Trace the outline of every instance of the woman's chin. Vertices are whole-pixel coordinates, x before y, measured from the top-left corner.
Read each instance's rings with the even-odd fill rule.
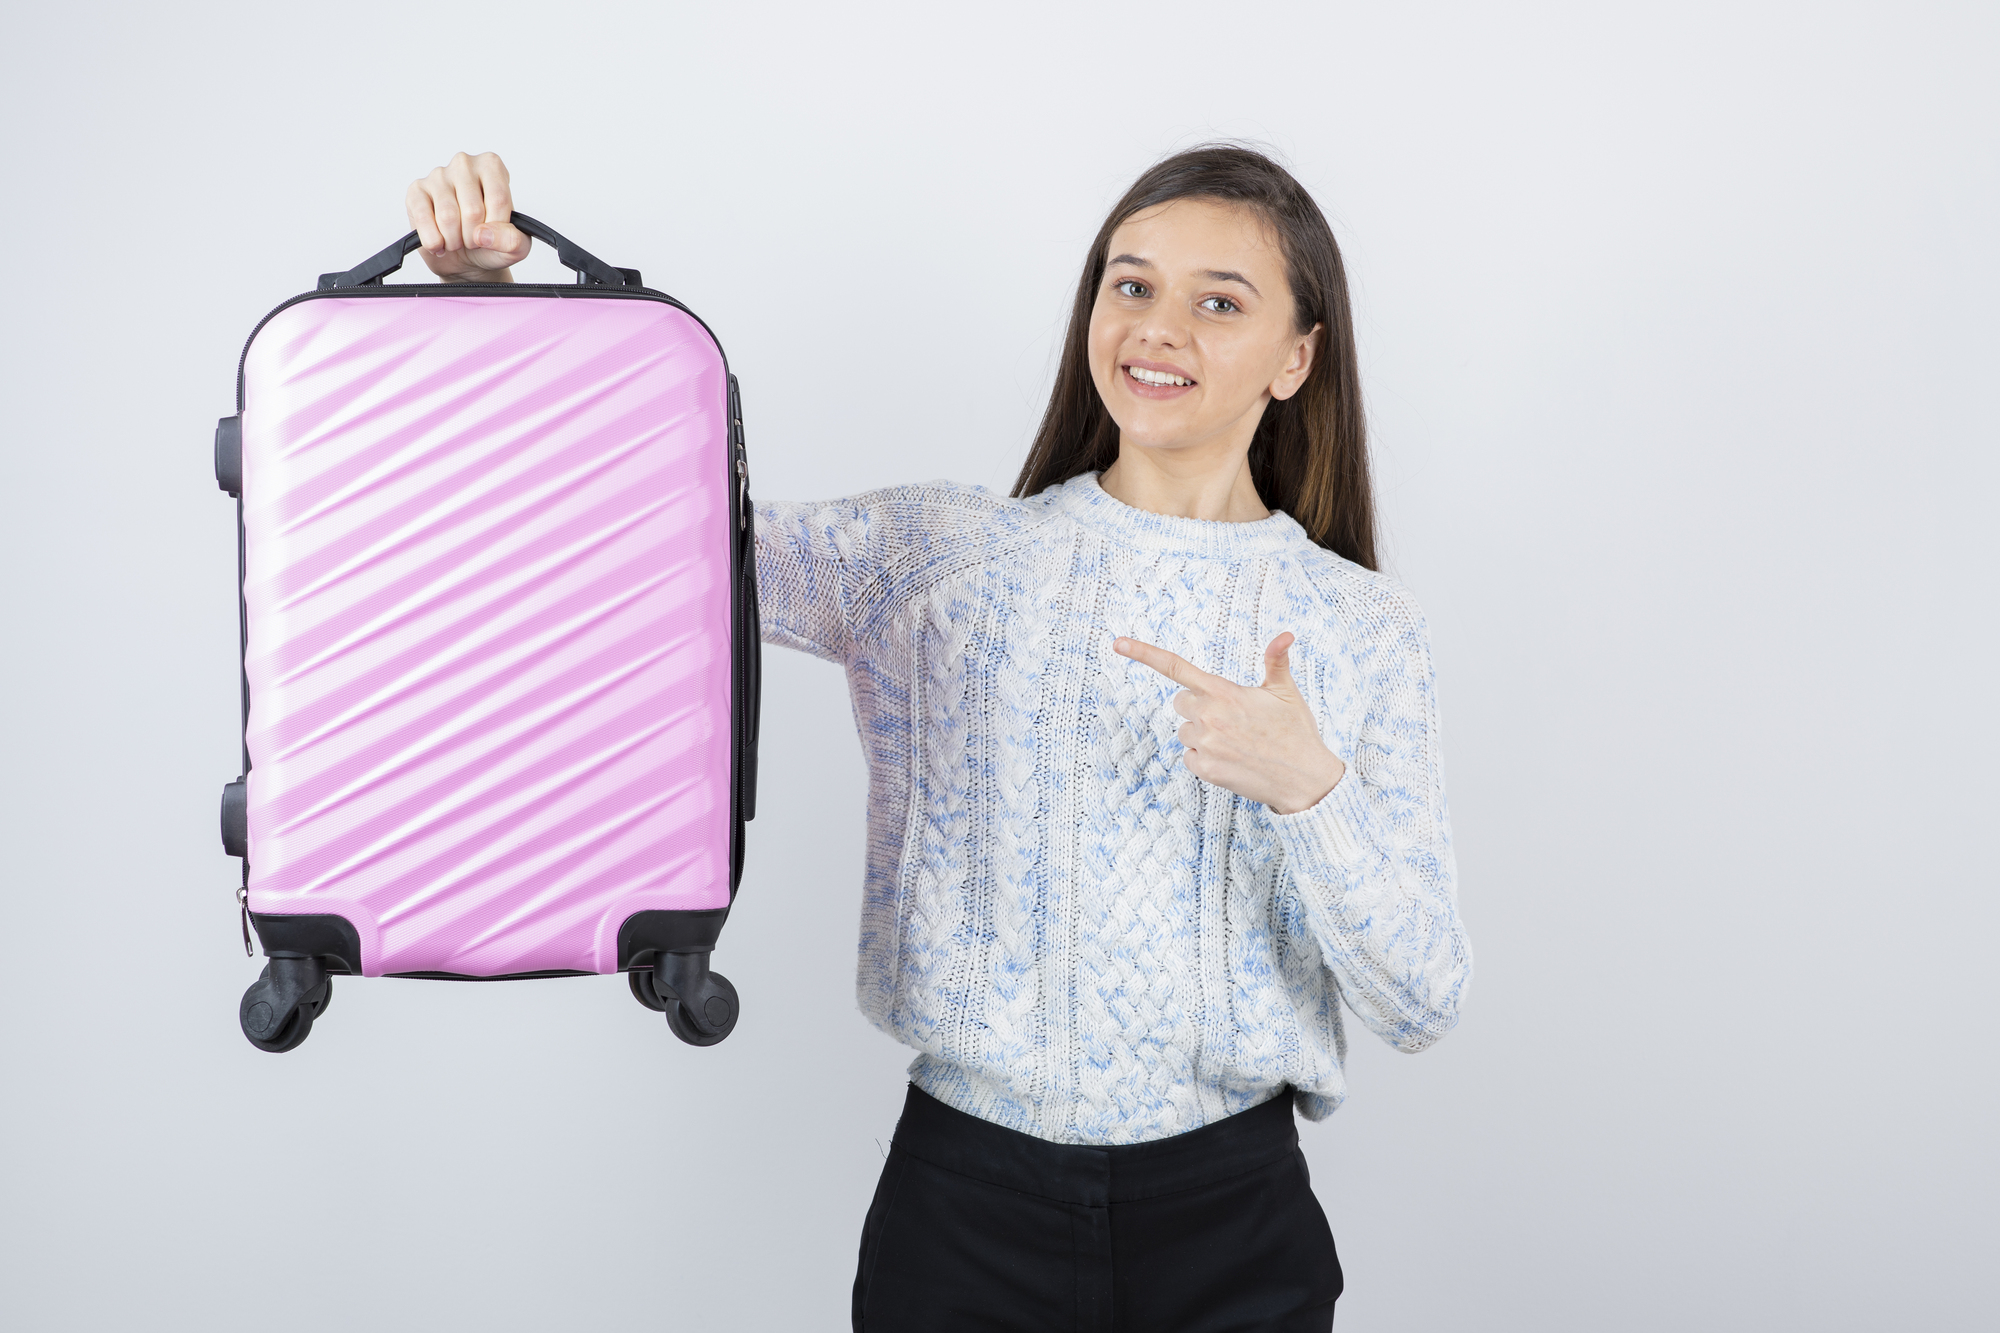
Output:
[[[1186,423],[1165,424],[1155,421],[1138,422],[1130,425],[1120,421],[1120,446],[1142,450],[1149,454],[1162,455],[1180,453],[1198,449],[1205,443],[1210,443],[1207,437],[1190,432]]]

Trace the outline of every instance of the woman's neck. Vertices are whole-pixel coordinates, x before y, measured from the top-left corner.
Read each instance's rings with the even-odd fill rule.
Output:
[[[1119,458],[1098,477],[1098,485],[1113,498],[1136,509],[1169,516],[1223,522],[1253,522],[1269,517],[1270,512],[1258,495],[1247,464],[1247,452],[1232,451],[1221,457],[1184,456],[1179,453],[1131,447],[1121,441]]]

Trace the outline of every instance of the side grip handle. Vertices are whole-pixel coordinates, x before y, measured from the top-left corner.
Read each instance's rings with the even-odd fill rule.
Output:
[[[233,497],[240,497],[242,468],[241,415],[221,418],[216,428],[214,440],[214,463],[216,479],[220,489]]]
[[[247,785],[241,778],[226,784],[223,790],[220,811],[220,828],[222,844],[227,856],[247,858]]]

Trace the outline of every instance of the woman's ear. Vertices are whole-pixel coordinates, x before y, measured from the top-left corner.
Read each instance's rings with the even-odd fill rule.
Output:
[[[1273,400],[1284,401],[1293,396],[1303,384],[1311,370],[1323,332],[1324,324],[1315,324],[1311,330],[1297,338],[1291,353],[1283,368],[1271,384],[1269,391]]]

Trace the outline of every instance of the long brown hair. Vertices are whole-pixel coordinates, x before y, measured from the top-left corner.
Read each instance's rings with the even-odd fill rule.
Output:
[[[1049,405],[1011,494],[1025,497],[1084,473],[1107,469],[1118,457],[1118,431],[1098,393],[1087,362],[1090,318],[1106,268],[1110,238],[1120,225],[1140,211],[1183,198],[1212,198],[1251,208],[1273,229],[1285,258],[1299,333],[1323,326],[1313,365],[1297,394],[1266,405],[1247,458],[1262,503],[1290,514],[1316,543],[1369,569],[1377,568],[1372,490],[1351,315],[1342,260],[1330,227],[1312,197],[1285,168],[1256,150],[1232,144],[1207,144],[1166,158],[1141,175],[1112,209],[1093,243],[1080,279]]]

